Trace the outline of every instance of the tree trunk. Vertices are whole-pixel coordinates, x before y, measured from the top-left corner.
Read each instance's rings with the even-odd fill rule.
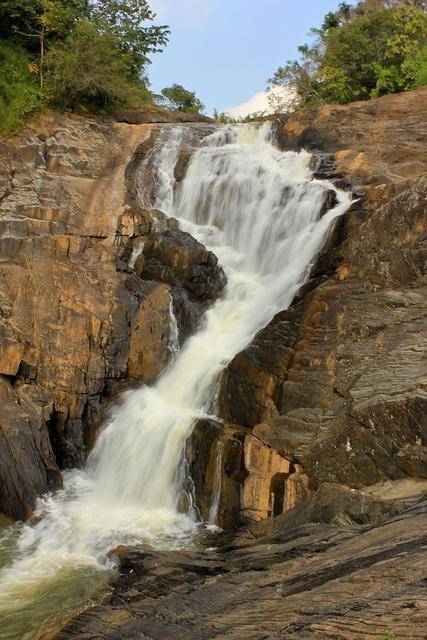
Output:
[[[43,89],[43,82],[44,78],[43,77],[44,55],[44,44],[45,30],[43,25],[41,32],[40,33],[40,71],[39,75],[40,81],[40,88]]]

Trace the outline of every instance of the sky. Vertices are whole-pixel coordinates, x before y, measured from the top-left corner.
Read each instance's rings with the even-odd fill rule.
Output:
[[[169,44],[162,53],[154,55],[148,72],[154,93],[174,83],[182,84],[185,88],[196,91],[197,95],[207,107],[207,113],[211,113],[214,108],[240,115],[262,109],[266,101],[264,93],[268,80],[277,68],[298,55],[297,46],[307,42],[309,29],[320,25],[326,12],[337,9],[340,0],[148,0],[151,7],[157,14],[156,24],[170,24],[171,32]]]

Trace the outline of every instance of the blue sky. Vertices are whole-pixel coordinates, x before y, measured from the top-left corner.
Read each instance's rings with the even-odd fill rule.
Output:
[[[158,15],[156,22],[170,25],[172,32],[169,44],[164,52],[153,57],[149,72],[153,90],[157,92],[175,82],[195,91],[210,112],[216,106],[220,111],[247,102],[255,93],[265,91],[267,80],[282,63],[297,56],[297,46],[307,41],[310,28],[319,25],[327,12],[337,8],[340,0],[149,0],[149,4]]]

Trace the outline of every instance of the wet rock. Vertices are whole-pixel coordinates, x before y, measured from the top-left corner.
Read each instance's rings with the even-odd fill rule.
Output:
[[[283,513],[276,518],[260,525],[260,530],[263,535],[285,530],[287,528],[294,528],[309,522],[330,524],[343,527],[355,524],[366,524],[379,522],[388,515],[398,513],[404,507],[392,501],[384,501],[377,499],[366,493],[341,485],[330,483],[322,483],[314,495],[305,500],[300,501],[296,507]]]
[[[322,217],[330,210],[334,208],[338,203],[338,201],[335,190],[329,189],[324,191],[323,195],[322,204],[320,209],[319,216]]]
[[[219,538],[206,542],[216,550],[163,552],[134,549],[120,555],[120,572],[106,601],[84,612],[68,625],[58,638],[64,640],[93,637],[109,640],[123,636],[130,639],[144,637],[170,639],[183,635],[190,640],[233,637],[237,640],[252,638],[322,640],[329,638],[340,640],[378,640],[388,631],[405,640],[422,640],[425,635],[425,590],[424,586],[426,519],[425,500],[377,526],[355,526],[309,525],[283,530],[270,536],[257,538],[243,533],[233,542]]]
[[[257,334],[249,346],[234,358],[222,375],[219,396],[220,414],[227,420],[249,428],[264,421],[267,416],[272,417],[277,415],[276,403],[280,387],[280,382],[294,356],[294,346],[298,333],[298,320],[301,310],[298,306],[279,313],[271,323]]]
[[[177,162],[175,166],[174,173],[174,177],[177,183],[181,182],[185,176],[192,154],[194,150],[189,145],[185,145],[180,151]]]
[[[221,293],[226,283],[226,277],[215,255],[209,251],[189,234],[176,229],[169,229],[163,232],[150,235],[147,239],[144,248],[144,267],[140,274],[142,278],[162,281],[177,286],[182,286],[188,290],[190,294],[201,300],[214,299]]]
[[[0,471],[1,475],[0,490],[0,502],[3,512],[15,518],[24,520],[31,515],[31,508],[37,497],[51,489],[55,489],[61,486],[61,475],[51,447],[48,431],[48,426],[53,406],[53,399],[51,394],[36,386],[29,387],[25,384],[15,390],[5,376],[0,376]]]
[[[243,518],[255,521],[283,512],[286,481],[290,474],[291,462],[286,459],[252,435],[247,435],[244,442],[244,464],[248,474],[242,486],[241,507]]]
[[[198,510],[203,521],[209,522],[211,508],[218,483],[220,488],[220,506],[215,524],[221,527],[228,529],[236,526],[240,519],[240,486],[247,473],[244,465],[243,454],[243,444],[244,434],[230,425],[210,420],[199,420],[195,426],[189,442],[188,455],[190,472],[194,485],[194,493]],[[218,470],[218,455],[221,455],[221,463]]]

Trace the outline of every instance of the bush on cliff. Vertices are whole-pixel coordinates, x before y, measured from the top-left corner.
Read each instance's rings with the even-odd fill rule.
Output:
[[[0,129],[4,132],[12,132],[42,104],[71,109],[83,109],[93,111],[104,111],[117,106],[137,106],[153,98],[148,90],[145,72],[151,53],[160,51],[167,42],[169,30],[166,25],[152,25],[155,16],[145,0],[1,0],[0,5],[0,41],[7,63],[3,62],[0,83]]]
[[[48,53],[46,61],[46,90],[50,102],[56,106],[68,109],[82,108],[91,111],[104,111],[111,107],[130,104],[135,101],[146,99],[149,94],[142,81],[138,83],[129,81],[129,70],[131,66],[130,56],[119,50],[111,32],[99,33],[95,25],[87,20],[81,20],[73,32],[61,46],[52,46]]]
[[[40,108],[41,104],[40,90],[35,73],[36,69],[32,66],[28,54],[15,44],[0,43],[0,133],[8,133],[16,131],[23,122]]]
[[[426,72],[424,52],[427,38],[427,19],[424,3],[410,0],[399,2],[391,0],[364,0],[353,7],[342,1],[338,10],[327,14],[320,29],[311,30],[315,38],[314,44],[299,46],[300,59],[288,62],[285,66],[279,68],[270,82],[270,86],[290,86],[297,90],[296,103],[301,106],[316,106],[328,103],[344,103],[378,97],[387,94],[415,88],[425,83]]]
[[[163,98],[166,100],[166,106],[174,110],[189,112],[203,112],[206,108],[196,96],[195,92],[187,90],[182,85],[174,84],[170,87],[164,88],[161,93]]]

